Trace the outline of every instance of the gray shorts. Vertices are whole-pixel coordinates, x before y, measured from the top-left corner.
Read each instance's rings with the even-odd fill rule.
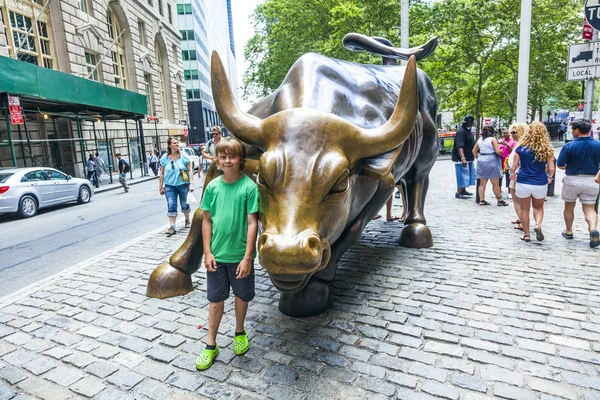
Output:
[[[595,181],[595,177],[592,175],[587,176],[567,175],[563,178],[563,184],[561,196],[565,202],[575,202],[579,197],[581,204],[595,204],[599,191],[599,185]]]
[[[253,264],[250,273],[247,277],[240,279],[236,279],[236,273],[239,263],[217,263],[217,268],[215,272],[211,272],[207,271],[207,299],[212,303],[218,303],[228,299],[231,287],[235,296],[246,302],[252,301],[255,296],[255,274]]]

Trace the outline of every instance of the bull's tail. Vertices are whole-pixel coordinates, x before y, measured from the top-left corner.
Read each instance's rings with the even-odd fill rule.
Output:
[[[352,51],[367,51],[373,54],[379,55],[385,59],[398,59],[407,61],[413,54],[417,60],[421,60],[429,56],[437,48],[438,40],[435,36],[423,45],[406,49],[394,47],[390,41],[384,38],[376,37],[371,37],[356,33],[349,33],[343,38],[342,43],[345,48]]]

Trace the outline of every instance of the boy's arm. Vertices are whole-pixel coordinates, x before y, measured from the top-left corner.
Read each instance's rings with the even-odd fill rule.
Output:
[[[247,220],[248,222],[248,231],[247,236],[246,251],[243,259],[238,266],[236,273],[236,278],[241,279],[247,277],[250,273],[253,260],[252,258],[254,253],[258,230],[257,213],[248,214]]]
[[[210,212],[204,210],[203,213],[202,232],[202,236],[204,252],[204,263],[206,267],[209,272],[216,272],[216,261],[211,251],[212,227],[212,222]]]

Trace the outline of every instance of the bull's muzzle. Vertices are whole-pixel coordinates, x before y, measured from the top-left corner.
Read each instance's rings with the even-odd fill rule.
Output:
[[[321,240],[317,234],[309,234],[291,237],[265,232],[260,237],[258,242],[259,262],[269,273],[272,281],[276,288],[282,292],[294,292],[303,288],[308,282],[313,273],[322,269],[328,264],[331,252],[328,240]]]

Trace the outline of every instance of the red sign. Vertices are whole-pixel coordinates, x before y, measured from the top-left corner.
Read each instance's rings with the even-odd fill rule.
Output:
[[[187,127],[185,128],[184,129],[184,137],[187,137],[189,132]]]
[[[584,109],[584,105],[583,103],[579,103],[577,109],[577,111],[583,111]]]
[[[588,40],[592,40],[594,29],[587,21],[584,17],[584,21],[582,35],[582,39]]]
[[[9,95],[8,98],[9,110],[10,114],[11,122],[14,125],[20,124],[24,124],[23,115],[22,110],[20,105],[20,101],[18,97]]]
[[[149,119],[151,121],[156,121],[157,120],[156,116],[150,116]]]

